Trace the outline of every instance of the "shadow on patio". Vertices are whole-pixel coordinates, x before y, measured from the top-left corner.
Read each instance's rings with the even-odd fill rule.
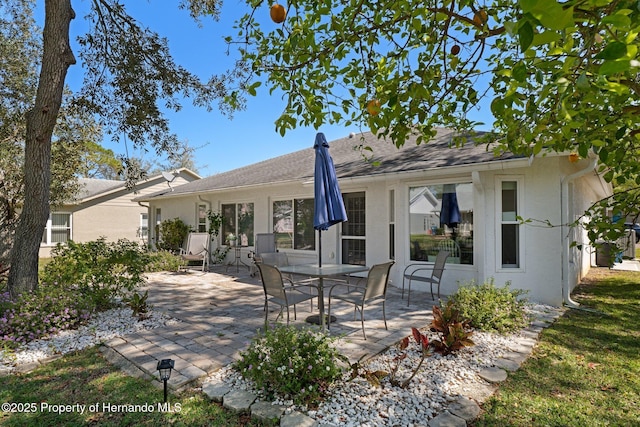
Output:
[[[153,273],[148,276],[149,303],[154,311],[160,311],[180,321],[161,328],[145,331],[106,342],[105,354],[119,361],[113,361],[130,372],[157,377],[156,362],[167,357],[175,360],[175,370],[169,382],[172,388],[179,388],[201,379],[237,359],[240,351],[246,349],[258,330],[264,327],[264,294],[259,276],[250,277],[247,267],[236,272],[233,268],[214,266],[210,272],[193,271]],[[400,290],[390,284],[387,292],[386,313],[388,330],[384,330],[381,303],[365,309],[365,324],[367,339],[363,338],[359,315],[354,319],[353,306],[338,301],[332,307],[332,314],[338,318],[331,326],[330,334],[339,338],[339,350],[353,362],[363,356],[372,357],[411,333],[411,327],[426,327],[431,320],[432,302],[428,293],[415,292],[411,306],[407,307],[406,299],[402,301]],[[304,321],[310,313],[309,303],[305,302],[297,306],[297,321],[291,316],[291,325],[319,328]],[[273,324],[280,309],[275,304],[270,304],[269,322]],[[285,314],[278,321],[287,323]],[[314,314],[318,306],[314,300]]]

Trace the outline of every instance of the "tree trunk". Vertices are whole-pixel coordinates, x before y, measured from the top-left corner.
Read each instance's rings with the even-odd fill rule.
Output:
[[[45,0],[45,22],[43,34],[43,54],[37,92],[34,107],[27,115],[26,121],[24,180],[24,205],[19,220],[11,255],[11,268],[8,281],[8,287],[12,300],[23,292],[35,289],[38,283],[38,261],[40,244],[49,214],[51,171],[51,139],[61,104],[64,85],[68,67],[76,62],[71,49],[69,39],[70,22],[75,16],[70,0]]]

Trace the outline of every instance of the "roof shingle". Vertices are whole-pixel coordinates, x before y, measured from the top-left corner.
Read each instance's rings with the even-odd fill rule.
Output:
[[[459,148],[452,147],[454,134],[451,130],[439,128],[436,135],[430,142],[417,145],[415,137],[410,139],[399,149],[393,143],[374,137],[370,131],[329,142],[329,151],[333,159],[338,178],[351,178],[401,172],[406,172],[497,161],[516,157],[509,154],[496,158],[486,146],[478,146],[470,142]],[[311,140],[309,148],[194,181],[174,188],[170,195],[172,196],[258,185],[309,180],[313,179],[315,155]],[[170,194],[164,191],[144,197],[146,199]],[[361,149],[369,146],[372,151]]]

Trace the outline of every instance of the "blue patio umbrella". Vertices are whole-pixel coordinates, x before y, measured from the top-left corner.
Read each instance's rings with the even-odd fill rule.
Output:
[[[443,191],[442,202],[440,214],[440,226],[448,225],[448,227],[455,228],[461,221],[461,216],[457,199],[455,184],[445,184]]]
[[[321,231],[326,230],[333,225],[347,220],[347,216],[341,192],[338,183],[333,162],[328,150],[329,146],[323,133],[317,133],[314,146],[315,152],[314,195],[314,229],[318,230],[319,250],[319,266],[322,265]]]

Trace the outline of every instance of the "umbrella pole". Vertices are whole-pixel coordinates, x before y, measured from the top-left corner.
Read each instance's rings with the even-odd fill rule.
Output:
[[[318,254],[319,252],[318,261],[318,266],[321,267],[322,267],[322,254],[321,235],[321,230],[318,230],[318,239],[319,245],[318,243],[319,249]]]

